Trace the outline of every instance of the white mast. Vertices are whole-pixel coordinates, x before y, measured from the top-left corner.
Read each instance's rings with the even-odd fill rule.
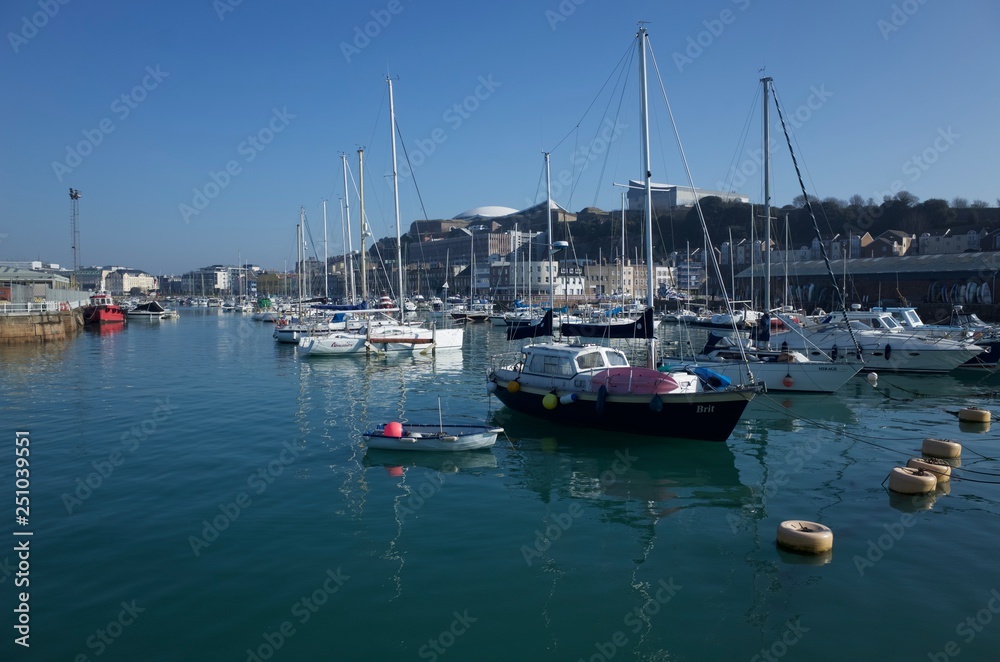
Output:
[[[365,219],[364,200],[363,148],[358,148],[359,166],[359,184],[360,188],[359,195],[361,239],[359,258],[359,266],[361,274],[361,291],[363,303],[367,308],[368,295],[365,250],[365,240],[367,232]]]
[[[764,235],[765,271],[763,288],[765,307],[765,313],[769,312],[771,306],[770,283],[771,276],[770,269],[771,265],[770,256],[770,185],[769,102],[769,89],[772,77],[765,77],[760,80],[763,84],[763,124],[764,158],[763,162],[764,178],[764,214],[765,220]]]
[[[353,260],[353,243],[349,229],[350,219],[349,194],[348,186],[347,165],[346,153],[342,153],[342,159],[344,186],[344,209],[342,218],[346,217],[345,233],[347,238],[346,243],[345,267],[346,275],[349,276],[350,292],[348,300],[350,304],[354,304],[356,292],[354,277]],[[349,282],[345,279],[345,285]]]
[[[550,154],[546,151],[544,155],[546,174],[546,185],[547,195],[546,199],[547,219],[547,265],[549,285],[549,309],[554,313],[554,276],[552,272],[552,258],[553,252],[552,229],[552,205],[551,190],[550,167]]]
[[[327,274],[328,266],[328,249],[327,226],[327,200],[324,198],[322,202],[323,206],[324,245],[324,262],[323,266],[324,284],[324,298],[329,299],[328,282]]]
[[[646,71],[646,46],[647,34],[645,28],[640,26],[638,33],[639,62],[640,72],[639,80],[641,88],[640,105],[640,117],[641,145],[646,198],[645,211],[645,242],[647,265],[647,290],[646,303],[649,308],[653,308],[653,290],[654,278],[652,260],[652,206],[651,177],[649,153],[649,138]],[[656,355],[656,342],[655,337],[648,340],[647,367],[655,369]]]
[[[398,277],[398,300],[400,319],[400,323],[404,323],[404,306],[403,271],[401,245],[400,219],[398,185],[395,138],[396,139],[393,95],[391,79],[387,77],[388,86],[391,150],[394,208],[396,231],[396,250]]]

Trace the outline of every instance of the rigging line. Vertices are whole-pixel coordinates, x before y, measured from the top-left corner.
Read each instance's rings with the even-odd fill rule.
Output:
[[[724,184],[728,187],[722,190],[734,191],[733,185],[734,179],[738,171],[737,162],[739,156],[747,142],[751,128],[755,111],[758,106],[758,101],[760,94],[761,87],[758,83],[754,85],[756,91],[750,106],[733,155],[727,171],[730,174]]]
[[[684,170],[687,175],[695,201],[695,207],[706,241],[705,249],[710,261],[725,303],[726,311],[733,322],[733,332],[739,332],[735,325],[735,313],[729,298],[719,264],[716,258],[714,250],[711,246],[711,240],[704,214],[696,193],[697,189],[683,147],[672,110],[668,100],[655,57],[650,46],[649,53],[657,79],[659,83],[680,155]],[[745,349],[742,343],[738,343],[740,355],[744,365],[749,365]]]
[[[612,126],[612,133],[607,142],[602,163],[601,171],[597,182],[602,182],[611,151],[611,143],[614,139],[614,134],[617,127],[617,121],[621,114],[621,108],[624,97],[624,85],[622,85],[622,91],[617,105],[615,122]],[[594,138],[591,140],[586,159],[579,171],[580,178],[589,165],[590,157],[600,131],[604,125],[604,120],[607,116],[609,108],[614,100],[613,92],[609,96],[601,121],[597,123],[594,133]],[[628,66],[621,67],[617,80],[621,81],[623,76],[627,79],[628,73],[634,55],[633,53],[628,61]],[[571,203],[573,195],[580,181],[574,171],[574,181],[570,193],[569,205]],[[599,184],[595,189],[595,208],[597,195],[600,189]],[[618,89],[617,81],[613,89]]]
[[[586,117],[591,108],[600,96],[606,86],[617,70],[622,66],[622,62],[626,59],[634,48],[635,39],[629,44],[628,48],[616,64],[601,87],[596,94],[574,127],[548,152],[553,153],[579,126]]]
[[[612,135],[608,142],[601,168],[597,181],[599,183],[604,180],[604,175],[607,170],[611,152],[611,143],[614,139],[614,133],[618,126],[619,119],[622,115],[622,108],[626,97],[625,93],[632,67],[632,60],[633,54],[628,61],[627,66],[622,68],[622,72],[618,75],[621,82],[621,92],[615,114],[615,118],[612,130]],[[596,185],[593,206],[598,207],[597,203],[601,187]],[[622,150],[618,149],[618,158],[621,157]],[[619,88],[617,82],[615,88]],[[609,107],[611,100],[613,97],[609,99]],[[575,189],[576,183],[573,184]]]
[[[425,206],[416,179],[416,174],[410,162],[408,154],[399,124],[396,121],[396,129],[399,136],[399,140],[404,156],[404,161],[406,162],[418,199],[421,211],[425,220],[429,220],[427,214]],[[421,262],[425,262],[423,246],[423,243],[420,237],[420,231],[419,224],[416,224],[417,236]]]
[[[822,239],[817,220],[809,197],[806,191],[799,166],[790,140],[781,105],[776,94],[774,100],[782,128],[801,190],[805,199],[805,204],[812,221],[822,256],[836,294],[839,296],[843,319],[857,350],[858,357],[861,358],[861,348],[848,319],[844,295],[839,286],[831,265],[825,244]]]

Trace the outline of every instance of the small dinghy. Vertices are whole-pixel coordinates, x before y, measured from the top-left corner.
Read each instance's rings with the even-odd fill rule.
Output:
[[[412,424],[393,421],[379,426],[375,429],[364,434],[368,448],[395,450],[428,451],[465,451],[492,447],[495,443],[498,434],[502,432],[504,428],[479,425]]]

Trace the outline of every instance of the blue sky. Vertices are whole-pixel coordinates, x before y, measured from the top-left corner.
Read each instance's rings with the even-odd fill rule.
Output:
[[[81,263],[122,264],[157,273],[178,273],[201,266],[245,259],[272,269],[293,264],[299,207],[303,205],[321,256],[322,198],[328,199],[329,253],[341,252],[342,152],[357,180],[357,147],[366,147],[366,207],[375,236],[394,235],[385,75],[394,77],[397,120],[429,218],[447,218],[481,204],[522,208],[544,193],[542,151],[552,151],[552,178],[574,183],[556,187],[555,201],[575,211],[590,205],[617,209],[620,194],[611,184],[638,176],[635,70],[629,68],[625,94],[600,89],[630,49],[638,19],[647,20],[652,48],[697,187],[713,189],[722,185],[761,200],[759,109],[754,106],[762,67],[773,77],[784,109],[797,119],[793,131],[810,192],[821,197],[875,197],[902,187],[922,199],[963,197],[997,203],[997,113],[1000,90],[989,70],[1000,60],[1000,5],[988,0],[846,0],[836,3],[748,0],[714,0],[699,2],[564,0],[487,3],[415,0],[265,2],[261,0],[110,1],[7,0],[0,8],[0,90],[0,259],[39,259],[71,265],[68,188],[80,189]],[[686,184],[657,82],[651,84],[653,180]],[[784,147],[774,152],[773,201],[781,205],[799,194]],[[403,225],[423,216],[412,181],[400,184]]]

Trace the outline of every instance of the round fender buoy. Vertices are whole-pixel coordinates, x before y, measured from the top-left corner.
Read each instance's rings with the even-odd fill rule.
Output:
[[[520,386],[519,382],[515,381],[509,381],[506,387],[509,393],[516,393],[520,390]]]
[[[794,380],[790,375],[786,375],[782,380],[782,384],[786,387],[792,387],[794,384]]]
[[[777,530],[777,543],[781,546],[792,550],[806,553],[817,554],[825,552],[831,549],[833,545],[833,533],[830,528],[815,522],[796,520],[788,520],[780,523]]]
[[[487,390],[489,393],[493,393],[497,390],[497,386],[496,382],[490,381],[487,385]]]
[[[876,384],[878,380],[878,375],[876,372],[872,372],[867,374],[867,381],[872,385]]]
[[[950,481],[951,471],[952,468],[945,460],[937,458],[912,458],[907,461],[907,467],[915,469],[921,469],[935,475],[938,484]]]
[[[576,402],[578,399],[578,395],[575,393],[570,393],[559,397],[559,404],[570,404]]]
[[[976,407],[968,407],[959,411],[958,415],[958,419],[965,422],[986,423],[991,421],[991,413],[987,410]]]
[[[402,437],[403,428],[401,423],[393,421],[384,425],[383,433],[385,437],[400,438]]]
[[[558,404],[558,400],[557,396],[553,393],[548,393],[543,397],[542,402],[543,407],[548,410],[553,410]]]
[[[924,438],[922,448],[922,453],[926,456],[945,459],[960,458],[962,448],[960,443],[949,440]]]
[[[923,494],[935,491],[937,480],[934,474],[924,470],[902,467],[895,467],[890,474],[888,488],[893,491],[904,494]]]

